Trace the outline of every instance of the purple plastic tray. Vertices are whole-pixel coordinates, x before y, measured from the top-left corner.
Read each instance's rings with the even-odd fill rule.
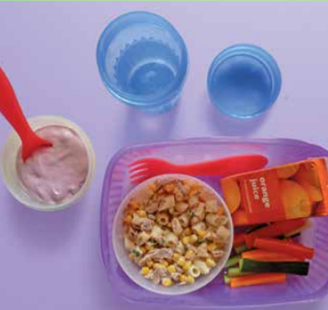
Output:
[[[200,138],[133,146],[120,150],[112,159],[107,169],[103,187],[101,213],[101,237],[102,255],[107,275],[111,283],[112,290],[126,300],[131,302],[152,305],[163,305],[186,306],[190,308],[212,308],[246,306],[258,306],[299,302],[314,301],[326,295],[328,291],[328,218],[319,218],[313,219],[313,227],[302,235],[302,243],[315,248],[315,256],[310,265],[310,271],[307,277],[290,276],[287,283],[272,285],[231,289],[223,284],[221,275],[204,288],[196,292],[184,295],[168,297],[149,292],[139,287],[126,276],[116,260],[112,245],[112,226],[115,213],[122,199],[132,188],[128,176],[128,164],[139,158],[149,156],[160,157],[178,163],[188,163],[228,156],[253,153],[262,154],[268,157],[270,166],[274,166],[301,160],[311,157],[328,156],[328,151],[320,147],[299,141],[283,139],[214,138],[213,138]],[[219,178],[209,177],[201,178],[219,191]]]

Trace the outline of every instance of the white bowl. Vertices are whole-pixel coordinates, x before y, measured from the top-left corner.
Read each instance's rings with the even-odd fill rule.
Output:
[[[186,175],[176,174],[167,174],[155,177],[143,182],[134,188],[124,199],[120,205],[115,216],[113,227],[113,245],[115,254],[119,264],[129,278],[137,284],[145,289],[159,294],[168,295],[179,295],[193,292],[205,286],[218,276],[224,267],[230,255],[233,242],[233,225],[231,216],[228,208],[221,196],[211,187],[207,184],[200,180]],[[124,231],[122,223],[123,221],[123,212],[131,199],[136,196],[138,192],[157,180],[167,179],[168,178],[185,180],[188,179],[193,180],[206,188],[215,194],[222,205],[228,218],[228,227],[230,231],[230,238],[225,250],[225,254],[216,266],[212,269],[208,275],[203,275],[195,280],[194,284],[180,285],[176,285],[169,287],[164,287],[161,285],[156,285],[150,280],[145,279],[140,273],[140,266],[130,260],[127,252],[124,246]]]
[[[57,116],[42,116],[29,119],[29,123],[34,130],[47,126],[54,125],[59,125],[64,126],[73,130],[77,133],[84,143],[88,152],[89,166],[88,174],[84,184],[76,194],[68,200],[58,204],[47,204],[31,196],[22,184],[18,177],[16,163],[19,150],[21,146],[21,142],[16,132],[12,132],[4,145],[1,156],[1,173],[5,184],[11,194],[24,205],[35,210],[42,211],[55,211],[64,209],[70,206],[86,193],[89,188],[95,172],[95,154],[91,143],[89,139],[82,129],[72,122],[64,118]]]

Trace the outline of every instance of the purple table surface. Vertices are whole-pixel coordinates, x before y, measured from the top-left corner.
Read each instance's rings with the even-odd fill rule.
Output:
[[[200,136],[243,135],[258,137],[285,137],[301,139],[328,147],[327,133],[328,97],[327,84],[328,60],[327,19],[328,3],[238,2],[196,3],[179,2],[173,3],[140,2],[56,3],[2,3],[0,5],[0,63],[9,76],[27,115],[32,116],[48,114],[62,115],[76,122],[84,128],[93,142],[97,156],[97,169],[96,178],[87,196],[77,205],[65,211],[54,213],[35,212],[23,207],[9,195],[1,181],[0,186],[0,309],[13,310],[23,309],[44,310],[98,310],[135,309],[134,305],[125,302],[112,294],[104,272],[100,254],[99,231],[100,198],[104,171],[111,156],[121,147],[135,143]],[[146,115],[120,104],[107,93],[100,80],[95,60],[95,51],[99,35],[110,19],[132,10],[148,10],[161,14],[172,22],[183,36],[189,49],[190,61],[189,75],[178,108],[165,115]],[[235,121],[222,116],[210,105],[206,91],[206,74],[213,57],[225,47],[238,42],[256,43],[272,53],[280,65],[283,77],[283,87],[277,103],[266,116],[250,121]],[[328,297],[318,303],[289,306],[285,310],[328,309]],[[11,128],[1,117],[0,122],[0,143],[2,146]]]

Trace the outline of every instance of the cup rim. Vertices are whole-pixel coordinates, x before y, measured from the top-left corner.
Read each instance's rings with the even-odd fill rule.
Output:
[[[99,72],[103,83],[106,88],[114,97],[131,106],[152,108],[160,106],[178,97],[184,85],[187,76],[189,59],[186,45],[182,37],[175,27],[170,22],[160,15],[151,12],[143,11],[132,11],[119,16],[110,21],[102,32],[99,38],[96,51],[96,58]],[[141,95],[136,95],[125,92],[116,87],[110,80],[105,69],[105,57],[102,57],[102,54],[107,48],[104,43],[109,34],[114,30],[121,27],[125,24],[129,25],[134,17],[143,17],[143,23],[150,21],[159,23],[161,26],[166,27],[178,43],[181,48],[182,52],[180,68],[174,82],[169,87],[165,88],[162,92],[158,93],[154,96],[149,96],[145,97]]]
[[[226,263],[230,256],[232,250],[234,227],[231,214],[228,207],[223,198],[213,187],[200,179],[188,175],[180,174],[165,174],[153,177],[139,184],[130,191],[122,200],[118,208],[117,208],[113,222],[112,231],[112,243],[115,256],[119,265],[127,276],[137,285],[148,291],[162,295],[171,296],[177,296],[195,292],[211,283],[221,273],[224,268]],[[153,181],[165,178],[191,179],[197,182],[214,193],[222,205],[225,211],[225,214],[228,218],[230,237],[224,256],[220,262],[221,266],[217,266],[216,270],[212,270],[206,277],[210,277],[204,284],[196,286],[197,282],[185,287],[189,288],[182,292],[175,292],[167,287],[165,292],[152,288],[142,283],[138,280],[136,275],[132,275],[127,269],[119,255],[118,244],[121,240],[117,241],[117,236],[116,232],[118,225],[121,225],[120,221],[120,212],[124,209],[131,198],[139,191]],[[127,251],[125,255],[128,255]]]
[[[48,116],[40,116],[29,118],[28,121],[30,125],[33,129],[37,129],[48,126],[57,125],[66,126],[76,132],[83,142],[87,150],[89,165],[88,173],[84,184],[76,194],[68,200],[57,204],[48,204],[30,195],[21,183],[17,175],[15,177],[22,191],[24,191],[30,199],[28,201],[19,195],[18,191],[11,185],[4,172],[4,154],[6,150],[10,145],[11,141],[16,140],[20,140],[16,132],[12,131],[6,141],[2,150],[0,168],[2,177],[7,188],[11,195],[23,205],[33,210],[46,212],[63,210],[71,206],[81,198],[86,193],[90,186],[94,177],[96,161],[95,154],[91,141],[83,130],[75,123],[61,116]],[[47,126],[43,124],[47,122]]]
[[[240,119],[246,119],[255,117],[259,116],[268,110],[276,101],[280,93],[282,81],[281,72],[279,68],[278,64],[275,59],[271,54],[261,47],[256,45],[250,44],[236,44],[228,47],[221,51],[213,60],[208,71],[207,80],[207,87],[208,93],[212,103],[223,113],[227,115]],[[212,83],[216,72],[219,68],[222,63],[227,61],[236,56],[240,56],[251,57],[257,60],[265,69],[272,83],[271,88],[271,93],[270,100],[269,104],[262,108],[254,114],[242,115],[235,113],[231,113],[227,111],[219,104],[212,91],[213,87]]]

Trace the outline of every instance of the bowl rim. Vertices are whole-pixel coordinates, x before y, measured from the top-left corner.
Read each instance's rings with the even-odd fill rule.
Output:
[[[194,292],[204,287],[213,281],[221,272],[224,269],[225,265],[231,254],[233,243],[233,239],[234,227],[230,211],[223,198],[215,189],[208,184],[198,178],[182,174],[165,174],[153,177],[139,184],[135,187],[124,197],[116,211],[113,222],[112,233],[112,243],[115,256],[119,265],[127,276],[137,285],[151,292],[156,293],[161,295],[174,296],[182,295]],[[167,292],[159,291],[141,283],[137,279],[137,277],[128,272],[118,253],[118,251],[115,231],[120,224],[119,221],[119,215],[123,209],[134,195],[143,188],[150,183],[160,179],[164,179],[166,178],[190,179],[197,182],[215,194],[225,210],[225,214],[228,218],[229,229],[230,233],[229,243],[227,244],[224,256],[220,262],[222,266],[214,267],[206,277],[211,275],[211,277],[201,285],[197,286],[197,279],[194,284],[184,286],[188,288],[183,292],[174,292],[174,286],[167,288]],[[154,287],[161,287],[159,284]]]

